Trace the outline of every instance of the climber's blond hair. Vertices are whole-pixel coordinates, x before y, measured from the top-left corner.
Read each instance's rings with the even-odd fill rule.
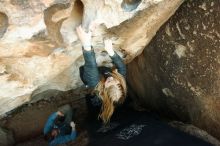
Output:
[[[114,103],[121,104],[124,102],[126,96],[127,90],[125,78],[120,74],[116,71],[118,70],[113,70],[111,74],[111,76],[115,79],[119,81],[120,82],[116,85],[113,85],[107,88],[105,88],[105,79],[103,76],[101,79],[97,86],[96,85],[95,91],[97,91],[99,97],[102,101],[102,107],[99,116],[103,121],[104,123],[108,123],[114,111]],[[113,101],[112,99],[116,99],[114,98],[118,99],[117,101]]]

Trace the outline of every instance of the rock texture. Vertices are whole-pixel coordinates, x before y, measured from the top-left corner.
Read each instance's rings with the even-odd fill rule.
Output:
[[[220,139],[220,72],[220,11],[220,0],[201,0],[199,1],[189,0],[184,2],[171,19],[164,25],[161,28],[150,44],[146,47],[142,54],[136,58],[133,62],[128,65],[128,75],[129,85],[133,92],[129,93],[134,96],[134,99],[149,109],[155,110],[166,115],[172,115],[172,118],[179,119],[186,122],[189,122],[207,131],[214,136]]]
[[[12,132],[8,130],[4,129],[0,127],[0,145],[3,146],[10,146],[14,145],[15,142],[14,139]]]
[[[209,142],[210,143],[214,146],[220,146],[220,141],[219,141],[215,138],[207,133],[206,131],[202,130],[197,127],[193,126],[195,125],[185,124],[184,123],[177,121],[173,121],[168,124],[171,125],[173,127],[185,132],[204,140],[205,141]]]
[[[144,47],[151,39],[159,28],[176,10],[184,0],[123,0],[58,0],[0,0],[0,92],[0,116],[8,112],[25,103],[38,100],[35,95],[51,89],[65,91],[79,87],[83,84],[80,79],[78,69],[83,63],[81,48],[80,44],[76,37],[75,28],[81,23],[86,30],[90,22],[96,19],[101,25],[97,29],[93,37],[93,45],[97,54],[97,60],[99,65],[110,60],[103,51],[103,38],[111,38],[119,54],[124,56],[126,62],[128,62],[141,53]]]

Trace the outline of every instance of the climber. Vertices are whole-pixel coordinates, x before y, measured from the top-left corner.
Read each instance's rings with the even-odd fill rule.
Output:
[[[72,120],[72,115],[73,115],[71,106],[69,105],[65,105],[61,107],[60,107],[57,112],[55,112],[49,116],[49,117],[44,127],[44,136],[45,140],[49,141],[49,145],[51,146],[55,146],[59,144],[64,144],[71,141],[75,140],[76,136],[75,124]]]
[[[76,30],[78,37],[82,44],[82,49],[85,62],[85,64],[84,65],[80,67],[80,75],[81,79],[86,86],[93,89],[91,93],[95,93],[96,97],[95,98],[100,100],[102,105],[101,104],[101,109],[99,115],[99,116],[105,124],[108,123],[114,111],[116,104],[122,104],[125,100],[127,90],[125,78],[126,74],[126,67],[121,58],[113,49],[111,40],[106,40],[104,41],[105,47],[105,49],[109,55],[112,60],[114,65],[115,65],[116,69],[113,69],[105,67],[97,67],[97,65],[95,55],[93,48],[91,44],[91,30],[87,33],[81,26],[77,26]]]

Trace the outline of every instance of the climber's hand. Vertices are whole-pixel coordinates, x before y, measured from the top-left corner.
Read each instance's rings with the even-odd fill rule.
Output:
[[[57,110],[57,115],[61,116],[65,116],[64,115],[62,112],[58,111]]]
[[[112,47],[112,42],[109,38],[109,40],[104,40],[105,48],[105,49],[111,57],[112,56],[114,55],[113,45]]]
[[[78,37],[82,44],[85,50],[89,51],[90,49],[91,51],[91,34],[90,30],[87,34],[85,31],[81,26],[81,25],[77,27],[76,30]]]

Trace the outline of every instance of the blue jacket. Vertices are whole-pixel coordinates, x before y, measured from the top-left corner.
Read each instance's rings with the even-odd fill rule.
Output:
[[[50,142],[49,143],[50,146],[55,146],[59,144],[64,144],[71,141],[75,140],[76,136],[76,132],[77,131],[73,130],[70,135],[63,135],[65,136],[59,135],[54,139]]]
[[[83,54],[85,62],[85,63],[83,67],[83,71],[81,67],[80,74],[81,78],[84,83],[90,87],[95,87],[98,83],[100,80],[100,74],[104,73],[102,72],[100,72],[99,67],[98,69],[95,57],[95,54],[93,48],[91,51],[87,51],[83,49]],[[121,57],[115,52],[116,53],[112,56],[109,57],[112,59],[113,63],[118,70],[119,73],[125,77],[126,75],[126,67]]]
[[[64,144],[68,142],[76,139],[76,131],[74,130],[72,130],[70,134],[65,134],[66,132],[65,133],[66,127],[65,129],[66,125],[64,125],[60,127],[56,127],[56,126],[54,123],[57,116],[57,112],[56,112],[52,114],[51,114],[48,119],[44,127],[44,135],[51,131],[54,128],[56,128],[54,127],[58,128],[60,132],[58,135],[59,136],[57,136],[51,141],[49,143],[50,146],[55,146],[59,144]]]

